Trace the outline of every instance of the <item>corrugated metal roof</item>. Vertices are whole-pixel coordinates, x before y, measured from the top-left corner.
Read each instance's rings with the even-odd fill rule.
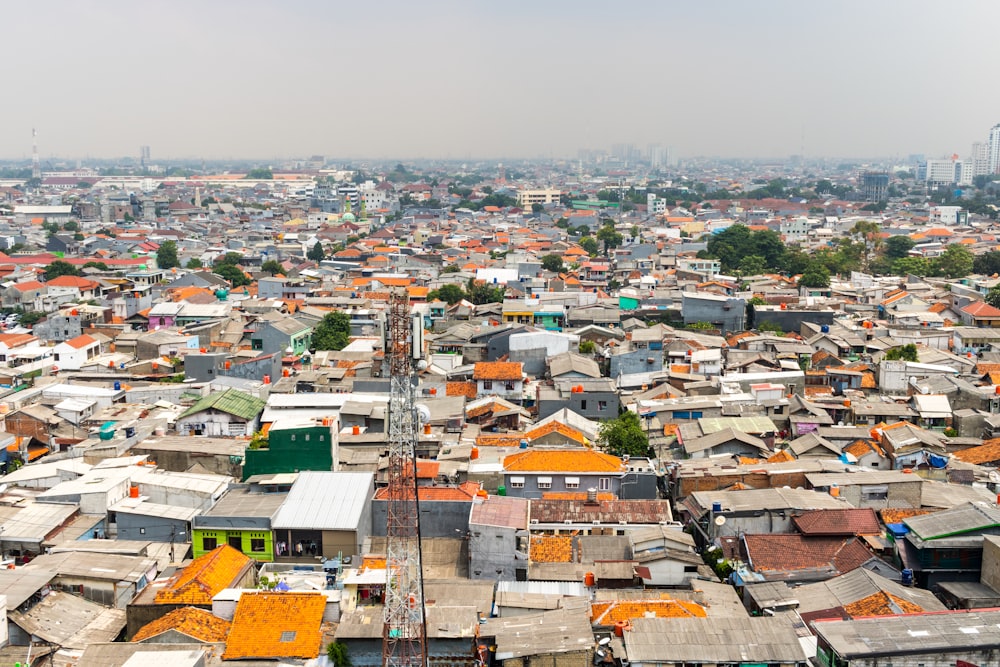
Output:
[[[302,471],[292,487],[285,502],[275,516],[272,525],[279,529],[344,530],[356,530],[366,506],[373,493],[374,474],[365,472],[328,472]]]
[[[220,393],[212,393],[202,398],[180,415],[179,420],[211,408],[248,420],[256,418],[264,409],[266,402],[254,396],[235,389],[229,389]]]

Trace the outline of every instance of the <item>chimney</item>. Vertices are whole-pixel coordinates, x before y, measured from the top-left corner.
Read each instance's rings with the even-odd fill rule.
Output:
[[[586,498],[585,505],[597,505],[598,503],[597,493],[598,493],[596,488],[588,488]]]

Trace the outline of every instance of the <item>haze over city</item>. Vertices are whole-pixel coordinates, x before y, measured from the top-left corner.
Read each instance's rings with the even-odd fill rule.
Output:
[[[996,122],[1000,91],[989,85],[988,68],[1000,55],[992,30],[1000,16],[997,2],[678,3],[512,2],[499,3],[431,2],[331,3],[301,0],[290,2],[56,2],[11,4],[5,7],[6,41],[8,99],[0,126],[0,159],[20,159],[31,155],[31,127],[37,127],[42,156],[107,157],[135,154],[139,145],[149,145],[157,157],[253,158],[318,154],[380,158],[573,157],[578,149],[625,142],[670,144],[678,154],[730,157],[947,155],[963,151]]]

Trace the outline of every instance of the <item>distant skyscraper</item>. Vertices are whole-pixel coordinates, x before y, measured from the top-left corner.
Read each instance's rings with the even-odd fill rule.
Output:
[[[969,160],[971,164],[970,168],[972,177],[989,174],[989,144],[985,142],[974,142],[971,147],[971,154]]]
[[[150,148],[148,145],[140,146],[140,159],[141,167],[144,168],[146,167],[150,159]]]
[[[988,173],[993,174],[1000,172],[1000,123],[992,127],[989,134],[988,143]]]
[[[862,190],[866,201],[871,202],[880,202],[887,199],[887,193],[889,182],[889,176],[888,172],[882,171],[865,171],[861,175]]]

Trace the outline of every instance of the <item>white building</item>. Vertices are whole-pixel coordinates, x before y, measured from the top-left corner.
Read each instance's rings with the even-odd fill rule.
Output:
[[[988,169],[988,173],[993,174],[1000,172],[1000,123],[992,127],[989,133],[988,142],[988,161],[987,165]]]
[[[517,193],[517,205],[523,209],[529,209],[534,204],[546,204],[559,203],[562,192],[557,189],[537,189],[535,190],[522,190]]]
[[[53,349],[53,361],[60,370],[79,370],[88,362],[99,356],[101,352],[100,342],[88,335],[84,334],[58,344]]]

